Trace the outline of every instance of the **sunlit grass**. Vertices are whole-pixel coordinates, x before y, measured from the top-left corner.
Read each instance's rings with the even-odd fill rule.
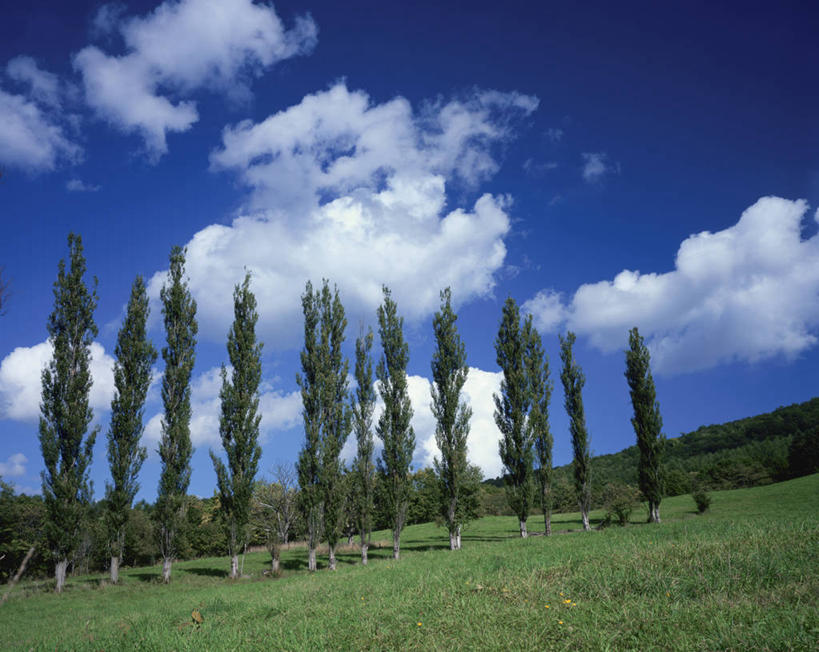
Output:
[[[175,564],[171,587],[158,584],[160,568],[124,569],[122,586],[101,586],[104,575],[71,579],[63,596],[55,596],[38,583],[22,585],[0,612],[0,648],[5,649],[445,649],[816,649],[819,638],[819,474],[778,485],[715,493],[711,511],[699,517],[689,495],[663,501],[661,526],[644,525],[644,513],[634,513],[632,525],[583,534],[578,513],[554,516],[554,536],[519,539],[514,517],[488,517],[470,525],[463,535],[464,550],[450,553],[445,529],[428,524],[406,528],[402,541],[402,560],[392,562],[389,532],[376,533],[384,548],[371,551],[369,567],[359,566],[357,549],[342,551],[339,571],[306,574],[304,549],[287,550],[283,556],[284,574],[276,580],[262,575],[270,567],[267,553],[249,553],[244,562],[245,580],[227,581],[228,558],[202,559]],[[531,518],[530,531],[542,530],[542,517]],[[193,624],[192,610],[201,611],[203,624]]]

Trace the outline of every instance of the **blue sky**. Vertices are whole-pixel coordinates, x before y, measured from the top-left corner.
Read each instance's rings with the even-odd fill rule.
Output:
[[[805,400],[817,394],[819,318],[819,137],[815,83],[817,12],[808,4],[695,3],[470,3],[467,11],[450,3],[280,2],[182,0],[158,3],[34,2],[7,6],[0,31],[0,263],[13,291],[0,324],[0,473],[23,491],[37,491],[42,464],[37,437],[39,370],[49,356],[45,324],[52,307],[52,287],[70,230],[83,236],[90,275],[100,278],[92,404],[101,430],[91,474],[100,497],[107,477],[104,443],[112,391],[111,358],[129,289],[136,273],[150,280],[153,311],[151,336],[158,349],[164,342],[157,299],[172,244],[187,245],[190,284],[199,305],[200,332],[194,381],[192,493],[210,496],[216,482],[207,450],[218,447],[218,367],[224,360],[232,288],[249,268],[259,302],[260,334],[265,343],[262,472],[278,461],[294,461],[301,444],[300,404],[295,385],[301,329],[299,295],[307,278],[336,282],[348,312],[350,346],[361,324],[374,326],[381,283],[390,284],[406,321],[417,443],[415,466],[428,464],[435,452],[428,389],[432,317],[441,287],[451,285],[472,370],[467,390],[474,412],[469,455],[490,477],[500,473],[491,397],[499,381],[493,346],[503,301],[511,294],[534,315],[558,380],[558,332],[578,332],[577,356],[587,375],[585,402],[594,453],[614,452],[633,443],[623,353],[628,328],[637,325],[651,345],[659,398],[668,436]],[[569,435],[558,381],[551,412],[556,464],[570,461]],[[155,451],[161,402],[155,385],[146,408],[146,446]],[[153,452],[142,470],[140,497],[153,500],[160,469]]]

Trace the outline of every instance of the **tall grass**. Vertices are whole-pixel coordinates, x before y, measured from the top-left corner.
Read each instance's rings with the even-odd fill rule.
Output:
[[[360,567],[356,549],[342,552],[338,572],[305,573],[305,551],[294,549],[283,555],[284,574],[276,579],[262,576],[270,561],[265,553],[248,554],[244,568],[247,579],[229,582],[227,557],[176,563],[171,586],[159,585],[160,568],[123,569],[121,586],[105,586],[102,575],[71,579],[63,596],[52,595],[43,583],[22,584],[0,611],[0,649],[419,649],[594,649],[811,650],[819,648],[819,474],[767,487],[713,493],[711,511],[699,516],[690,495],[663,501],[661,526],[638,523],[646,515],[634,513],[630,526],[582,533],[578,514],[556,515],[552,527],[561,534],[519,540],[514,517],[489,517],[472,524],[464,534],[464,550],[450,553],[445,530],[430,524],[408,527],[402,537],[402,560],[393,562],[387,532],[375,534],[386,545],[371,552],[371,565]],[[195,625],[190,615],[195,608],[203,615],[202,625]],[[532,518],[530,530],[542,529],[542,520]]]

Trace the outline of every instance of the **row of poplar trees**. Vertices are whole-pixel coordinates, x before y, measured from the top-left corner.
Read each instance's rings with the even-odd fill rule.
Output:
[[[498,364],[503,372],[500,394],[495,396],[495,422],[502,435],[499,450],[505,472],[504,476],[509,504],[519,519],[521,537],[527,537],[527,522],[536,494],[544,516],[546,536],[551,534],[551,497],[553,437],[548,422],[550,400],[553,387],[548,362],[540,335],[534,327],[531,313],[521,324],[520,310],[514,299],[508,298],[505,303],[500,327],[495,344]],[[633,409],[632,424],[636,433],[640,458],[638,468],[639,488],[649,507],[649,522],[660,523],[659,507],[662,495],[662,453],[665,439],[662,433],[662,422],[650,365],[650,356],[644,340],[635,326],[629,333],[629,348],[626,352],[626,375]],[[560,334],[561,379],[573,451],[572,467],[576,495],[584,530],[590,530],[589,515],[591,499],[591,453],[582,395],[586,377],[574,356],[575,334],[570,331],[564,336]]]
[[[410,356],[397,306],[386,286],[376,315],[382,350],[373,373],[371,328],[355,339],[355,391],[348,386],[348,363],[342,352],[347,322],[337,288],[331,291],[326,279],[318,290],[308,281],[302,300],[304,316],[304,347],[297,381],[302,395],[305,442],[297,463],[300,507],[308,527],[308,569],[316,570],[316,550],[321,537],[329,543],[329,567],[334,570],[344,514],[341,452],[350,433],[355,432],[356,455],[352,465],[355,509],[361,542],[362,563],[366,564],[373,518],[375,473],[381,473],[387,510],[392,519],[394,559],[398,559],[410,494],[410,468],[415,446],[406,369]],[[69,266],[60,261],[54,289],[55,305],[47,325],[54,355],[43,372],[39,437],[44,460],[43,493],[48,515],[46,535],[55,561],[56,589],[62,591],[68,565],[79,543],[92,490],[88,474],[99,426],[88,432],[94,414],[89,404],[91,345],[98,333],[93,314],[97,304],[96,277],[90,290],[85,283],[86,265],[80,236],[68,236]],[[552,386],[542,342],[529,316],[522,325],[516,302],[507,299],[496,343],[497,361],[503,372],[500,394],[495,396],[495,420],[502,435],[500,446],[510,504],[519,516],[521,536],[526,536],[526,521],[532,506],[533,476],[538,477],[547,535],[550,531],[552,440],[547,419]],[[238,577],[238,555],[248,541],[252,493],[259,460],[259,394],[262,344],[256,338],[257,311],[248,273],[234,291],[234,320],[226,339],[231,370],[223,365],[219,430],[226,461],[211,451],[231,560],[231,577]],[[155,514],[164,583],[170,581],[191,473],[191,381],[197,336],[196,305],[184,277],[185,250],[172,248],[168,276],[160,292],[166,339],[161,394],[163,406],[159,450],[161,469]],[[127,516],[139,487],[137,478],[148,452],[139,444],[144,428],[144,405],[157,352],[147,337],[149,305],[144,279],[136,276],[115,350],[115,390],[107,436],[111,482],[106,484],[106,514],[111,554],[111,581],[117,583]],[[436,443],[442,455],[434,461],[451,549],[460,549],[468,479],[467,448],[471,411],[461,395],[468,373],[465,348],[457,329],[449,288],[441,292],[441,307],[432,320],[436,343],[432,361],[432,411],[436,421]],[[632,329],[626,369],[634,408],[633,422],[641,452],[640,487],[649,503],[651,520],[659,522],[661,425],[647,350],[636,329]],[[584,526],[588,530],[590,453],[581,394],[585,378],[573,358],[574,333],[561,338],[562,379],[575,456],[574,472]],[[373,425],[377,388],[385,408]],[[384,450],[376,463],[374,459],[374,434],[382,440]],[[534,451],[538,455],[539,472],[533,472]]]

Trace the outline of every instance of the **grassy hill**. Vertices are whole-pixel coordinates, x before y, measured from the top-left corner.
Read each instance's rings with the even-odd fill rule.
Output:
[[[763,487],[715,492],[711,511],[699,516],[689,495],[663,501],[664,522],[656,527],[638,523],[583,534],[577,513],[555,516],[556,536],[518,539],[513,517],[487,517],[474,522],[465,533],[463,551],[449,552],[444,529],[428,524],[408,527],[402,539],[402,560],[392,562],[387,531],[375,534],[385,547],[373,550],[369,567],[358,566],[356,550],[343,551],[338,572],[305,573],[305,551],[294,549],[284,554],[284,575],[276,580],[262,575],[270,560],[265,553],[248,554],[243,566],[247,579],[228,582],[226,557],[176,563],[171,586],[159,585],[160,567],[125,569],[121,586],[105,586],[103,575],[71,579],[62,597],[48,592],[50,581],[22,584],[0,609],[0,649],[290,649],[679,649],[817,649],[819,637],[819,474]],[[205,621],[195,626],[190,614],[198,609]]]

